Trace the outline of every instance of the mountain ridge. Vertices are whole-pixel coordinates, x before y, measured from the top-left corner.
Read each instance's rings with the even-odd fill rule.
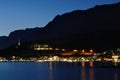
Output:
[[[77,10],[60,15],[58,15],[44,27],[40,28],[39,27],[31,29],[19,30],[14,31],[9,34],[9,36],[5,37],[0,37],[0,49],[3,49],[8,47],[17,43],[18,40],[21,40],[23,42],[40,41],[45,41],[57,38],[61,38],[66,36],[79,34],[83,34],[95,32],[109,31],[113,31],[120,30],[120,14],[120,1],[119,3],[103,5],[98,5],[92,8],[85,10]]]

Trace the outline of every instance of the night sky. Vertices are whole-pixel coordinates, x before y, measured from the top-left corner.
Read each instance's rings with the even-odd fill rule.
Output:
[[[20,29],[30,28],[39,27],[43,27],[57,15],[59,14],[60,15],[64,13],[73,11],[74,10],[84,10],[92,7],[96,5],[106,4],[117,3],[115,2],[120,2],[120,0],[0,0],[0,36],[7,35],[12,31]]]

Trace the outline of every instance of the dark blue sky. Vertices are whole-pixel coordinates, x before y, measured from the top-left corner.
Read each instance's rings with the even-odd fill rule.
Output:
[[[5,35],[7,35],[12,31],[20,29],[30,28],[39,27],[43,27],[57,15],[59,14],[60,15],[67,12],[71,12],[71,11],[79,9],[80,10],[84,10],[92,7],[96,5],[106,4],[117,3],[115,2],[120,2],[120,0],[0,0],[0,36]]]

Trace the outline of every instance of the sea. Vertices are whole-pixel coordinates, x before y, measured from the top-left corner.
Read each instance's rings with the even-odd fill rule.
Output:
[[[112,67],[108,67],[96,66],[99,65],[95,63],[94,62],[92,67],[89,66],[89,62],[85,62],[84,66],[83,67],[81,62],[0,62],[0,80],[120,80],[120,68]]]

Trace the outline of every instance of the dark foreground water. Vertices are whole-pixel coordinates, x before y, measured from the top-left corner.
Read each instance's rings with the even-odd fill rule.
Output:
[[[96,67],[90,68],[89,66],[81,67],[81,63],[79,62],[80,63],[75,63],[59,62],[40,62],[42,63],[34,62],[1,62],[0,65],[0,80],[120,80],[120,68],[112,68]]]

